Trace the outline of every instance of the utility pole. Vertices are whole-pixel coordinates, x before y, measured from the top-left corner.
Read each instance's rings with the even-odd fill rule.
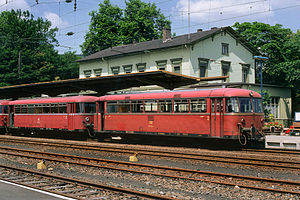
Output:
[[[191,15],[190,10],[190,0],[188,0],[188,39],[190,39],[190,13]]]
[[[261,80],[261,98],[263,102],[263,76],[262,71],[263,65],[263,61],[267,61],[268,59],[268,57],[258,56],[254,56],[254,59],[259,61],[261,66],[261,78],[260,76]]]
[[[21,50],[19,51],[18,62],[18,75],[20,79],[21,69],[22,58],[21,55]]]

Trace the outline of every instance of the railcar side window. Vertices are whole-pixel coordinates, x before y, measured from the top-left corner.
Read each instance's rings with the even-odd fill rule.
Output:
[[[240,112],[245,113],[249,112],[253,112],[252,105],[250,99],[251,98],[239,98],[240,110]]]
[[[96,113],[96,103],[84,103],[85,111],[85,113]]]
[[[158,110],[158,105],[156,100],[146,100],[148,101],[144,101],[145,105],[145,112],[157,112]]]
[[[254,112],[258,113],[263,112],[262,103],[261,99],[259,98],[254,98],[253,101]]]
[[[225,112],[239,112],[239,110],[238,99],[236,98],[226,98],[225,103]]]
[[[33,111],[35,111],[34,106],[35,108],[34,104],[29,104],[28,107],[28,113],[32,114],[36,112]]]
[[[191,105],[191,112],[207,112],[207,100],[205,99],[191,99],[190,103]]]
[[[142,113],[143,111],[143,101],[132,101],[131,104],[131,112],[134,113]]]
[[[51,113],[58,113],[58,104],[51,104]]]
[[[50,113],[50,104],[43,104],[43,113]]]
[[[130,102],[128,101],[119,101],[118,108],[119,112],[122,113],[126,113],[130,112]]]
[[[118,105],[116,101],[111,101],[113,102],[107,102],[107,113],[117,113],[118,111]]]
[[[189,100],[187,99],[175,99],[174,102],[174,111],[177,112],[189,112]]]
[[[15,105],[15,111],[16,115],[17,113],[21,113],[21,109],[20,105]]]
[[[173,111],[172,107],[173,108],[172,104],[172,100],[159,100],[159,112],[171,112]]]
[[[63,103],[60,103],[59,106],[59,113],[67,113],[67,104]]]
[[[34,109],[34,113],[38,114],[41,113],[42,113],[42,107],[43,109],[42,104],[36,104]]]

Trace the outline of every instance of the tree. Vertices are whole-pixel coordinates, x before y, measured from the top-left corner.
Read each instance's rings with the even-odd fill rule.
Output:
[[[264,83],[274,84],[279,85],[288,86],[292,88],[294,102],[300,101],[296,99],[300,97],[300,52],[300,32],[294,33],[288,28],[283,28],[282,25],[277,24],[273,26],[266,24],[258,22],[248,23],[250,22],[246,22],[241,24],[236,22],[233,26],[239,34],[251,44],[260,50],[262,54],[266,55],[269,59],[266,64],[263,70]]]
[[[60,68],[61,64],[61,60],[67,59],[71,62],[69,54],[58,55],[58,52],[53,48],[57,43],[55,36],[56,28],[50,28],[51,24],[48,20],[44,20],[41,18],[34,19],[34,16],[27,11],[15,10],[3,11],[0,15],[0,53],[0,86],[14,85],[19,84],[54,80],[58,73],[62,73]],[[78,71],[75,65],[64,66],[67,68],[73,68]],[[19,65],[19,56],[21,59],[21,65]],[[66,57],[62,59],[61,57]]]
[[[160,11],[153,2],[153,4],[149,3],[145,3],[140,0],[131,0],[125,1],[126,5],[126,8],[124,12],[124,16],[121,22],[121,36],[122,40],[125,44],[129,44],[135,42],[141,42],[161,38],[162,36],[162,31],[164,27],[170,27],[170,21],[166,19],[166,18]]]
[[[269,59],[267,62],[263,71],[264,81],[265,83],[276,84],[293,87],[294,89],[299,90],[297,86],[299,82],[299,78],[300,51],[300,37],[299,33],[293,33],[290,29],[281,27],[283,26],[278,24],[274,26],[258,22],[248,23],[250,22],[246,22],[241,24],[236,22],[233,27],[235,27],[237,32],[243,37],[251,44],[255,47],[259,49],[262,54],[266,55]]]
[[[133,0],[125,1],[126,5],[124,11],[119,7],[111,5],[110,0],[104,0],[104,2],[99,4],[99,8],[98,12],[94,11],[90,12],[91,20],[89,31],[85,37],[85,42],[81,46],[83,54],[86,56],[96,52],[110,47],[137,42],[150,41],[148,40],[157,39],[162,37],[162,28],[170,26],[170,22],[159,10],[154,3],[145,3],[140,0]]]
[[[122,11],[119,7],[111,5],[110,0],[104,0],[104,2],[99,4],[99,8],[98,12],[94,11],[88,14],[92,17],[89,29],[89,32],[85,36],[85,41],[81,46],[83,55],[89,55],[98,51],[114,46],[121,44],[119,37],[120,33],[119,27],[120,28],[119,24],[122,18]]]

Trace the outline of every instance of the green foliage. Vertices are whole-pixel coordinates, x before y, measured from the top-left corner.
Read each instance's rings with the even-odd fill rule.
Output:
[[[104,0],[104,2],[99,4],[99,8],[98,12],[94,11],[88,14],[92,17],[91,20],[89,31],[85,36],[85,42],[81,45],[82,51],[84,55],[89,55],[95,52],[114,46],[121,44],[119,37],[120,32],[119,27],[120,29],[120,23],[122,16],[122,11],[119,7],[111,5],[110,0]]]
[[[300,62],[300,36],[299,32],[294,34],[290,29],[283,28],[282,25],[277,24],[273,26],[266,24],[258,22],[248,23],[250,22],[246,22],[241,24],[236,22],[233,26],[239,34],[245,38],[248,42],[258,49],[270,59],[267,61],[263,71],[264,83],[276,84],[293,87],[293,88],[298,90],[297,84],[299,85],[300,74],[300,70],[299,66]]]
[[[48,21],[41,18],[34,19],[34,16],[27,11],[15,10],[5,11],[0,13],[0,82],[0,86],[3,86],[20,84],[54,80],[56,76],[61,76],[61,78],[71,78],[77,73],[78,75],[78,64],[73,64],[72,61],[77,58],[74,53],[67,53],[63,55],[59,55],[58,52],[53,48],[57,43],[55,36],[56,28],[50,28],[52,24]],[[18,66],[19,52],[21,55],[21,62],[20,71]]]
[[[94,11],[90,12],[91,20],[89,31],[85,37],[85,42],[81,46],[83,54],[86,56],[96,52],[110,47],[137,42],[150,41],[148,40],[157,39],[162,37],[162,28],[170,26],[170,22],[161,12],[154,3],[145,3],[140,0],[133,0],[125,1],[126,7],[124,10],[111,4],[109,0],[104,0],[104,2],[99,4],[99,8],[98,12]]]
[[[255,47],[259,49],[263,55],[266,55],[269,59],[266,63],[263,72],[264,83],[266,83],[291,87],[294,95],[292,96],[297,97],[300,92],[300,32],[294,33],[288,28],[283,28],[282,25],[277,24],[273,26],[266,24],[258,22],[249,23],[248,21],[244,23],[235,23],[233,26],[239,34],[247,40],[251,44]],[[260,82],[259,80],[256,81]]]

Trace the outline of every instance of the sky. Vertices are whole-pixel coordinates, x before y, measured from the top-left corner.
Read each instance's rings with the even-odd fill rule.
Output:
[[[300,29],[300,0],[209,0],[141,0],[147,3],[154,3],[171,22],[172,33],[179,35],[196,32],[199,29],[208,30],[213,27],[218,27],[231,26],[236,22],[252,22],[257,21],[273,25],[278,24],[282,24],[284,28],[289,28],[294,32]],[[84,37],[89,29],[90,17],[89,12],[98,10],[98,5],[104,1],[100,0],[76,0],[76,12],[74,9],[74,0],[70,4],[63,0],[0,0],[0,12],[15,9],[27,10],[34,15],[35,18],[40,17],[47,19],[52,22],[52,26],[60,28],[56,37],[60,44],[55,48],[61,53],[74,50],[77,54],[81,54],[81,50],[80,46],[84,41]],[[125,9],[125,0],[111,0],[111,3]],[[74,35],[70,36],[66,34],[73,31]]]

